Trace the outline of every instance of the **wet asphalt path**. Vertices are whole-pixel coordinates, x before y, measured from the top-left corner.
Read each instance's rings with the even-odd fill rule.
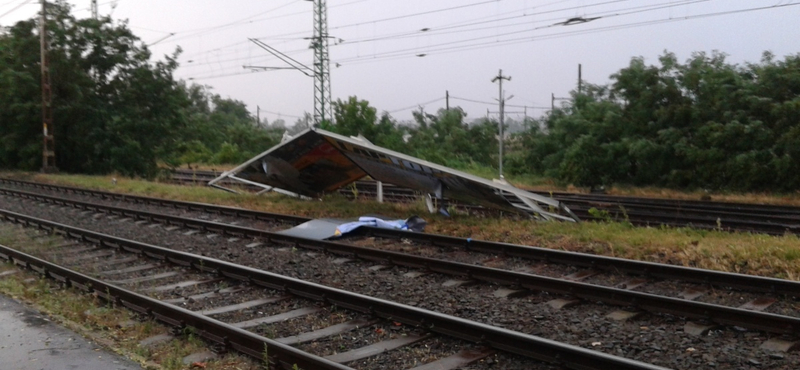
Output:
[[[141,366],[116,354],[109,352],[74,332],[55,324],[39,313],[8,297],[0,295],[0,369],[9,370],[142,370]]]

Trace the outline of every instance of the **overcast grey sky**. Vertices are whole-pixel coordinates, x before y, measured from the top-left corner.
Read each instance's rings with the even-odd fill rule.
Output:
[[[611,74],[628,65],[631,57],[641,56],[651,64],[667,49],[684,61],[694,52],[717,50],[728,54],[730,63],[758,62],[766,49],[781,57],[798,53],[800,0],[402,0],[328,0],[329,33],[332,37],[330,50],[333,99],[355,96],[400,120],[411,119],[411,110],[422,104],[428,113],[444,107],[445,90],[451,93],[451,106],[462,106],[472,119],[497,110],[498,86],[490,82],[500,69],[513,79],[503,85],[508,95],[515,95],[508,103],[511,117],[520,117],[525,105],[529,115],[538,116],[549,106],[551,93],[564,98],[576,85],[578,64],[583,64],[583,79],[589,83],[606,84]],[[312,3],[304,0],[122,0],[116,1],[100,0],[99,14],[129,21],[130,28],[148,44],[157,59],[179,47],[183,48],[177,77],[213,87],[215,93],[245,102],[254,115],[258,104],[270,122],[280,117],[292,124],[299,115],[313,111],[313,80],[293,69],[253,73],[242,66],[285,66],[280,61],[247,40],[254,37],[310,66],[313,53],[308,47],[313,23]],[[25,0],[0,0],[0,26],[35,16],[39,0],[32,0],[15,10]],[[77,17],[88,17],[91,0],[71,0]],[[600,19],[573,25],[555,25],[576,17]]]

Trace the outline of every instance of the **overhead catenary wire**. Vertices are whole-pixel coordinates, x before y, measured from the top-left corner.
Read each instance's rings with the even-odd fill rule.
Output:
[[[231,28],[242,25],[248,24],[292,16],[299,15],[307,15],[308,11],[301,11],[270,17],[269,18],[253,19],[257,17],[283,8],[297,2],[303,2],[303,0],[294,0],[291,2],[283,5],[239,20],[216,26],[206,28],[182,31],[176,32],[180,34],[188,33],[172,40],[169,42],[176,42],[185,39],[201,35],[205,33],[222,29]],[[358,0],[347,3],[332,5],[331,8],[345,6],[363,2],[369,0]],[[302,33],[306,31],[301,31],[295,34]]]
[[[678,2],[670,0],[670,2],[664,3],[651,4],[643,6],[630,7],[622,9],[612,10],[616,16],[625,15],[624,11],[632,12],[641,11],[649,11],[694,3],[710,1],[711,0],[686,0]],[[530,32],[530,29],[520,31],[516,31],[508,33],[491,35],[482,37],[484,39],[492,38],[514,34]],[[551,27],[551,22],[558,20],[563,20],[563,18],[553,18],[538,21],[534,23],[546,23],[544,27],[540,27],[533,29],[546,28]],[[449,45],[452,43],[465,42],[473,43],[476,39],[474,37],[470,39],[426,46],[428,49],[436,46]],[[196,66],[224,63],[232,59],[220,59],[208,61],[207,63],[197,63]],[[614,3],[628,1],[626,0],[614,0],[591,4],[592,5],[606,5]],[[373,58],[377,58],[386,59],[386,58],[395,59],[395,58],[385,53],[382,55],[372,55]],[[341,59],[335,61],[340,64],[345,63],[352,64],[350,59]],[[393,52],[398,53],[405,51],[421,50],[417,47]],[[553,10],[536,13],[528,13],[527,15],[545,14],[553,12]],[[559,11],[575,9],[575,7],[555,9]],[[308,51],[304,48],[295,50],[297,53]],[[247,59],[250,57],[238,57],[233,60],[242,60]],[[364,56],[359,56],[360,59],[369,58],[369,54]],[[607,13],[594,13],[603,15]],[[288,55],[293,52],[287,52]],[[525,22],[526,25],[531,23]],[[406,56],[399,56],[402,58]]]
[[[460,9],[496,2],[500,0],[490,0],[476,3],[457,6],[421,12],[386,18],[357,23],[348,24],[334,27],[330,27],[330,30],[336,30],[354,27],[364,24],[369,24],[385,22],[396,20],[405,19],[411,17],[424,15]],[[298,31],[269,36],[256,37],[254,38],[259,40],[268,39],[273,40],[281,37],[305,34],[307,31]],[[246,44],[246,42],[239,42],[227,45],[207,51],[208,54],[214,51]],[[349,3],[333,5],[330,8],[352,4],[364,1],[366,0],[362,0]],[[291,13],[283,16],[304,14],[307,14],[307,12],[299,12],[295,13]],[[192,54],[192,57],[196,56],[202,53]],[[178,41],[181,39],[177,38],[171,41]],[[282,16],[278,16],[269,19],[278,18]],[[626,0],[616,0],[619,1],[628,1]]]
[[[466,23],[459,23],[437,27],[431,27],[425,31],[425,35],[434,35],[439,36],[448,34],[452,34],[485,30],[529,25],[533,23],[543,23],[563,20],[563,18],[559,17],[538,20],[533,22],[529,21],[476,28],[461,29],[465,27],[476,26],[498,22],[547,14],[559,11],[569,10],[572,8],[563,8],[552,11],[547,11],[536,13],[527,13],[520,15],[476,22]],[[686,0],[679,2],[671,0],[667,3],[651,4],[621,9],[610,11],[613,12],[626,12],[638,10],[645,11],[657,10],[670,7],[674,7],[709,1],[712,0]],[[367,42],[417,37],[422,34],[421,30],[415,30],[397,35],[391,35],[375,37],[370,39],[354,40],[350,40],[344,45]],[[591,16],[606,17],[609,13],[592,13]],[[597,5],[609,4],[627,0],[618,0],[595,4]]]
[[[396,20],[455,10],[497,2],[497,0],[492,0],[450,7],[396,16],[363,22],[355,23],[332,27],[331,30],[339,30],[366,24],[371,24]],[[520,16],[526,17],[574,9],[597,6],[629,1],[630,0],[610,0],[586,5],[555,9],[532,13],[526,13]],[[183,57],[186,59],[196,59],[203,54],[216,52],[245,44],[247,42],[239,42],[232,44],[217,48],[204,52],[197,53]],[[256,38],[261,40],[266,39],[274,40],[281,39],[285,36],[297,35],[305,33],[303,30],[298,32],[284,33],[276,35]],[[504,14],[542,8],[546,6],[566,2],[564,1],[556,1],[547,4],[543,4],[528,8],[518,9]],[[433,33],[441,34],[439,30],[472,25],[476,23],[469,23],[459,26],[462,22],[457,23],[441,27],[435,27]],[[343,45],[348,45],[361,42],[374,41],[391,38],[399,35],[390,35],[388,36],[377,37],[372,40],[364,40],[346,41]],[[411,32],[404,32],[399,37],[418,37],[419,30]],[[516,15],[515,17],[496,19],[477,23],[495,22],[520,17]],[[681,5],[692,2],[711,1],[709,0],[688,0],[672,6]],[[224,62],[227,60],[208,62],[211,63]],[[488,17],[481,17],[480,19],[485,19]],[[297,38],[291,40],[303,40]],[[236,58],[240,60],[247,58]],[[496,17],[491,15],[489,18]]]
[[[568,31],[544,35],[519,37],[510,39],[498,40],[458,46],[436,45],[442,47],[433,49],[420,48],[387,52],[383,53],[337,60],[337,63],[350,65],[357,64],[356,62],[367,63],[383,60],[413,58],[418,53],[423,52],[429,55],[434,53],[441,54],[471,50],[476,50],[543,40],[603,32],[682,21],[721,16],[746,12],[768,10],[783,7],[800,5],[800,3],[791,3],[769,6],[709,13],[687,16],[639,22],[573,31]]]
[[[24,0],[24,1],[6,12],[2,14],[0,14],[0,18],[1,18],[10,14],[17,10],[23,6],[31,2],[33,0]]]
[[[669,18],[599,27],[558,32],[541,35],[526,36],[514,38],[509,38],[480,42],[474,42],[463,45],[452,45],[448,43],[441,45],[433,45],[422,48],[413,48],[405,49],[401,52],[393,51],[340,59],[332,61],[345,65],[352,65],[402,59],[414,58],[418,53],[423,52],[429,54],[446,54],[471,50],[480,50],[490,48],[544,40],[614,31],[624,29],[642,27],[674,22],[685,21],[733,14],[766,10],[800,5],[800,3],[791,3],[741,9],[683,16],[679,17],[671,16]],[[246,73],[240,72],[225,75],[240,75]],[[216,78],[220,76],[206,76],[205,78]]]
[[[482,17],[478,18],[481,21],[467,21],[458,22],[448,25],[436,27],[429,27],[426,31],[422,31],[428,33],[436,33],[442,30],[489,23],[493,23],[507,20],[546,14],[578,8],[576,7],[571,7],[532,13],[525,13],[510,17],[497,18],[497,16]],[[396,37],[418,36],[422,30],[415,30],[398,35],[392,35],[380,36],[368,39],[354,40],[348,40],[347,44],[376,41],[390,39]],[[629,1],[630,0],[613,0],[600,3],[588,5],[589,6],[598,6],[613,3]],[[519,12],[521,10],[516,10],[514,11],[504,13],[506,14]],[[525,8],[523,11],[527,9],[536,9],[537,7]],[[707,0],[699,0],[702,1],[709,1]]]
[[[480,100],[472,99],[457,97],[451,95],[449,99],[464,101],[474,103],[487,105],[492,106],[496,106],[497,102],[482,101]],[[506,107],[519,108],[543,109],[550,109],[550,107],[537,106],[533,105],[519,105],[505,104]]]
[[[498,37],[514,35],[553,27],[549,23],[548,25],[531,28],[498,34],[476,37],[475,36],[465,39],[445,42],[427,46],[426,48],[431,48],[441,46],[447,46],[460,43],[469,43],[478,40],[493,39]],[[414,48],[403,49],[387,52],[384,54],[397,53],[405,53],[409,51],[414,51],[417,53],[425,51],[425,48],[414,47]],[[348,59],[341,59],[336,62],[343,63],[348,62]],[[708,1],[706,0],[691,0],[691,2]],[[616,16],[627,15],[620,13],[615,15]],[[652,10],[662,9],[665,7],[660,7]],[[606,16],[607,18],[612,16]]]
[[[301,119],[305,117],[293,115],[276,112],[271,111],[259,108],[259,111],[279,116],[279,118],[282,117],[288,117],[290,118]]]
[[[387,111],[387,113],[391,114],[400,112],[415,108],[424,106],[430,104],[442,101],[446,99],[445,97],[441,97],[436,99],[421,103],[419,103],[406,107]]]
[[[189,37],[196,36],[209,32],[235,26],[252,19],[265,14],[279,10],[288,6],[303,1],[299,0],[292,0],[287,3],[253,15],[243,18],[239,20],[215,26],[192,30],[179,32],[177,33],[185,34],[178,37],[169,42],[176,42],[185,39]]]

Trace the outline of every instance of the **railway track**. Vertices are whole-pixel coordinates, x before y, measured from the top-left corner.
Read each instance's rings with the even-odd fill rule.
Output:
[[[634,317],[644,312],[650,312],[648,321],[674,315],[685,320],[684,324],[669,324],[686,333],[693,332],[706,336],[712,331],[720,336],[755,335],[763,338],[762,347],[775,346],[769,336],[788,335],[781,343],[792,343],[798,332],[798,284],[794,282],[662,265],[545,250],[529,247],[378,229],[368,230],[369,236],[353,240],[348,244],[299,239],[246,227],[249,222],[263,225],[264,220],[269,220],[273,228],[301,222],[298,218],[280,219],[279,215],[255,213],[241,210],[250,221],[237,216],[232,208],[164,201],[147,198],[122,196],[60,188],[60,190],[100,199],[126,200],[155,207],[154,212],[121,209],[103,205],[4,189],[4,196],[15,196],[53,206],[77,208],[83,217],[128,219],[167,229],[179,227],[187,233],[200,231],[214,235],[248,240],[250,246],[256,243],[287,248],[312,250],[311,254],[325,251],[337,258],[360,260],[361,270],[370,270],[376,266],[384,266],[377,270],[405,268],[410,273],[449,275],[443,283],[476,287],[494,299],[520,299],[515,297],[536,297],[536,301],[556,311],[575,309],[598,310],[597,302],[602,302],[601,310],[613,314]],[[185,212],[192,207],[199,212],[190,219],[170,215],[167,207]],[[440,302],[409,302],[438,311],[448,311]],[[488,322],[494,325],[514,326],[514,320],[507,319]],[[450,307],[451,312],[470,318],[471,312]],[[218,217],[223,214],[227,215],[214,222],[204,221],[200,218]],[[385,242],[375,239],[376,234],[387,237]],[[369,244],[369,248],[359,247],[358,244]],[[620,307],[609,310],[605,305]],[[226,221],[239,223],[231,226]]]
[[[688,227],[730,231],[763,233],[773,235],[780,235],[788,233],[796,234],[800,232],[800,207],[719,202],[667,199],[558,192],[533,192],[538,194],[552,197],[564,203],[581,219],[602,221],[609,220],[628,222],[637,226],[653,226]],[[182,170],[174,173],[172,179],[179,183],[204,184],[220,175],[212,171],[200,171],[186,172]],[[389,201],[398,202],[406,202],[418,199],[421,195],[409,189],[384,184],[384,198]],[[359,181],[351,188],[340,189],[340,193],[349,197],[361,196],[374,199],[377,194],[375,182]],[[494,212],[482,208],[462,205],[445,200],[444,207],[451,205],[473,211],[488,213]]]
[[[190,326],[202,337],[215,344],[216,353],[235,350],[260,360],[267,352],[274,363],[289,370],[295,366],[308,369],[350,369],[346,363],[385,363],[382,359],[363,360],[380,356],[391,356],[393,350],[427,342],[446,343],[432,356],[440,358],[426,363],[413,361],[412,369],[455,369],[492,355],[498,350],[532,358],[531,368],[538,368],[536,360],[576,369],[664,369],[659,367],[551,341],[517,332],[317,284],[198,255],[190,254],[3,211],[3,219],[81,240],[80,244],[67,244],[49,251],[40,251],[46,258],[40,258],[0,245],[0,257],[71,286],[96,295],[181,329]],[[282,328],[265,329],[264,326],[322,312],[329,314],[313,323],[324,328],[313,330],[314,325],[306,325],[308,331],[271,339],[263,334],[286,331]],[[353,349],[349,335],[359,335],[363,338],[357,344],[370,343]],[[326,355],[313,353],[332,349],[345,350]],[[321,339],[326,345],[318,346],[305,344]],[[430,351],[420,350],[420,357],[431,357]],[[479,343],[478,347],[466,345],[460,341]],[[348,311],[337,316],[330,314],[339,310]],[[370,334],[352,334],[359,329]]]

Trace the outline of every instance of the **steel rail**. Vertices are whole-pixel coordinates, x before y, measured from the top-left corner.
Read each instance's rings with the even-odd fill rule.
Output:
[[[637,197],[614,195],[559,192],[551,192],[523,189],[540,195],[552,197],[560,201],[571,203],[581,202],[579,203],[592,202],[618,204],[634,206],[655,206],[670,207],[677,210],[685,210],[743,212],[750,214],[761,214],[771,216],[778,214],[784,216],[800,216],[800,207],[746,203],[724,202],[642,197]],[[410,195],[414,194],[414,190],[383,184],[386,193],[406,194]],[[369,191],[377,186],[371,181],[359,181],[355,183],[360,191]]]
[[[800,229],[800,208],[792,210],[777,210],[777,215],[762,207],[756,208],[751,212],[740,205],[732,207],[719,206],[706,208],[694,205],[684,207],[680,203],[672,204],[661,202],[648,203],[647,198],[628,201],[624,199],[595,198],[591,195],[581,196],[557,196],[546,193],[533,191],[538,194],[549,196],[568,205],[574,213],[587,220],[604,220],[590,212],[591,207],[612,213],[609,218],[620,221],[626,221],[639,226],[664,225],[675,227],[691,227],[732,231],[765,233],[772,235],[783,235],[788,231],[797,233]],[[413,196],[414,193],[402,188],[384,188],[384,197],[389,199]],[[358,182],[359,194],[373,194],[375,186],[367,182]],[[343,188],[340,193],[348,195]],[[449,200],[445,199],[444,203],[449,205]]]
[[[710,229],[741,232],[753,232],[774,235],[782,235],[788,232],[797,233],[800,229],[800,215],[793,213],[778,215],[773,215],[764,211],[749,213],[743,210],[729,208],[713,209],[705,209],[697,207],[691,207],[683,208],[679,205],[667,205],[660,203],[648,204],[644,202],[636,203],[604,201],[590,198],[560,197],[552,197],[569,206],[572,211],[582,219],[604,221],[605,219],[590,212],[591,208],[596,208],[611,213],[609,219],[628,222],[637,226],[644,226],[663,225],[673,227],[691,227],[701,229]],[[419,195],[402,188],[384,188],[384,198],[394,201],[405,201],[410,197]],[[369,184],[365,186],[359,183],[358,194],[375,195],[374,187]],[[458,207],[463,207],[469,209],[482,209],[478,206],[471,206],[454,203]],[[340,193],[346,196],[350,195],[346,189],[340,189]],[[449,199],[443,199],[443,205],[453,204]],[[542,195],[550,194],[533,192]]]
[[[175,306],[93,278],[5,246],[0,244],[0,257],[13,263],[35,271],[47,277],[61,282],[68,286],[77,288],[85,292],[94,294],[110,302],[114,302],[134,311],[173,326],[182,328],[188,326],[195,328],[198,335],[209,341],[247,355],[259,361],[263,361],[266,348],[272,361],[280,364],[284,369],[301,368],[310,369],[353,370],[351,368],[299,350],[295,348],[256,334],[232,326],[204,315]]]
[[[665,368],[578,347],[530,335],[368,296],[330,287],[202,256],[182,252],[82,229],[6,211],[0,210],[3,219],[28,226],[34,225],[48,231],[103,246],[141,254],[157,259],[265,287],[290,293],[304,298],[327,303],[409,325],[424,328],[432,332],[490,346],[497,349],[546,362],[559,364],[568,368],[589,370],[602,369],[661,370]],[[219,333],[211,332],[211,336],[230,342],[230,337],[226,338]],[[180,323],[182,319],[165,316],[175,322]],[[94,281],[85,286],[96,290]],[[71,274],[65,278],[75,281]],[[201,322],[201,329],[209,330]],[[58,270],[49,269],[51,275]],[[200,317],[187,318],[200,321]],[[263,343],[258,353],[262,353]],[[151,311],[154,315],[160,312]]]
[[[743,219],[738,216],[727,217],[721,213],[717,215],[709,214],[693,214],[683,213],[678,210],[666,210],[662,213],[647,210],[631,209],[620,210],[611,208],[600,208],[570,203],[570,208],[584,219],[604,221],[603,217],[592,215],[590,209],[597,208],[602,211],[609,212],[608,218],[613,220],[629,222],[638,225],[650,226],[664,224],[709,229],[762,233],[776,236],[786,234],[787,232],[796,233],[800,230],[800,222],[797,220],[770,218],[775,221],[786,222],[795,222],[794,224],[771,222],[765,218],[757,219]]]
[[[567,201],[574,206],[582,206],[582,208],[588,208],[592,207],[603,210],[620,214],[626,214],[633,211],[648,214],[657,214],[664,218],[672,217],[676,219],[686,218],[692,220],[707,220],[716,221],[718,218],[722,220],[750,222],[754,224],[765,223],[776,223],[776,226],[785,225],[788,227],[795,226],[800,223],[800,215],[771,215],[759,214],[754,218],[754,213],[746,213],[739,211],[732,211],[728,209],[714,210],[713,211],[695,207],[689,208],[659,205],[650,205],[620,202],[622,203],[600,202],[591,200],[579,201]]]
[[[160,206],[181,209],[241,217],[267,221],[274,221],[295,223],[298,224],[312,220],[305,217],[250,210],[236,207],[231,207],[195,202],[170,200],[166,199],[152,197],[124,194],[66,186],[48,184],[18,180],[0,178],[0,183],[31,187],[68,193],[98,197],[102,199],[108,199]]]
[[[746,291],[776,293],[794,297],[800,297],[800,282],[771,278],[640,261],[549,249],[545,248],[441,235],[371,227],[363,227],[356,230],[357,234],[376,237],[397,239],[401,238],[428,243],[439,246],[462,248],[478,252],[501,254],[513,257],[596,269],[654,278],[677,280],[720,287],[728,287]],[[80,194],[153,205],[265,220],[282,221],[284,217],[287,221],[299,223],[312,220],[304,217],[283,215],[240,208],[129,195],[13,180],[7,180],[25,185],[38,186],[49,189],[61,191],[65,189]],[[0,189],[0,193],[10,194],[17,193],[40,197],[42,199],[61,200],[72,203],[78,203],[78,201],[7,189]],[[94,206],[92,203],[80,202]]]
[[[19,196],[58,205],[75,205],[79,208],[173,225],[228,235],[262,238],[268,242],[286,244],[309,249],[324,250],[330,253],[351,256],[373,261],[423,269],[448,275],[463,276],[473,279],[502,285],[523,287],[532,290],[573,296],[591,301],[597,301],[614,305],[633,306],[646,311],[671,314],[690,318],[711,320],[720,324],[732,325],[775,333],[800,333],[800,318],[773,314],[656,295],[622,289],[601,286],[498,269],[436,259],[333,242],[302,238],[255,229],[215,222],[190,219],[135,210],[131,210],[28,193]],[[0,194],[16,193],[1,188]],[[796,289],[800,283],[793,283]],[[0,211],[4,216],[8,211]]]
[[[776,205],[752,203],[708,201],[685,199],[652,198],[648,197],[636,197],[617,195],[589,194],[558,192],[553,192],[551,196],[563,201],[569,201],[572,199],[601,202],[646,205],[657,205],[670,206],[682,209],[695,209],[715,211],[742,211],[750,213],[774,215],[776,214],[800,216],[800,207],[794,206]],[[549,195],[552,193],[539,192]]]
[[[800,207],[734,202],[719,202],[698,200],[643,197],[637,197],[621,195],[593,194],[562,192],[549,192],[524,189],[540,195],[549,196],[564,202],[598,202],[611,203],[615,205],[632,206],[652,206],[671,207],[670,209],[683,211],[722,212],[737,213],[737,211],[749,214],[760,214],[772,217],[777,215],[800,217]],[[219,176],[220,172],[200,170],[189,170],[175,169],[172,174],[182,179],[191,180],[198,182],[206,178],[210,180]],[[412,195],[416,193],[411,189],[403,188],[387,184],[383,184],[386,193],[394,193]],[[374,180],[356,181],[356,186],[360,187],[359,191],[376,187]]]
[[[643,211],[631,210],[624,215],[627,221],[637,226],[665,225],[672,227],[683,227],[688,226],[703,229],[719,229],[728,231],[749,232],[755,232],[778,236],[783,235],[788,231],[798,231],[798,225],[778,224],[753,220],[724,220],[720,229],[717,217],[682,216],[673,214],[667,215]],[[237,208],[219,206],[218,210],[212,211],[202,203],[171,201],[149,197],[128,195],[66,186],[53,185],[17,180],[0,178],[1,183],[29,186],[52,190],[64,191],[113,199],[128,200],[163,206],[170,206],[227,214],[231,214],[232,210]],[[258,212],[253,211],[249,212],[238,212],[245,217],[261,217],[266,220],[277,220],[281,218],[289,219],[293,222],[300,223],[310,220],[302,217],[272,214],[264,212],[257,216]],[[570,205],[579,216],[586,219],[600,219],[589,213],[589,207],[585,205],[586,201],[582,201]],[[391,191],[387,191],[384,195],[391,198]],[[569,203],[570,199],[563,199],[562,201]],[[406,190],[401,187],[397,190]]]
[[[766,225],[781,226],[788,228],[796,228],[800,223],[800,215],[787,216],[783,215],[769,215],[759,214],[755,220],[751,214],[726,209],[715,211],[711,211],[695,207],[689,208],[659,205],[649,205],[629,203],[618,203],[600,202],[592,200],[579,201],[581,202],[567,201],[573,206],[580,206],[585,209],[592,207],[624,215],[635,212],[645,217],[653,217],[657,215],[664,219],[668,218],[679,219],[684,219],[690,222],[695,221],[716,223],[719,219],[722,223],[731,222],[739,222],[752,224],[758,226]]]

